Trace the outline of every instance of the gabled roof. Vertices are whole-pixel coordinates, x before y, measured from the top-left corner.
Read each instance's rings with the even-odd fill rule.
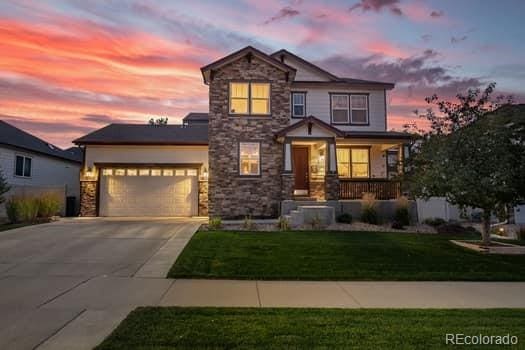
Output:
[[[110,124],[104,127],[73,141],[75,144],[84,145],[208,145],[208,125],[192,125],[188,126],[180,125],[165,125],[159,126],[143,124]]]
[[[300,121],[286,127],[279,131],[274,135],[277,137],[282,137],[287,135],[291,131],[306,125],[316,125],[329,131],[332,132],[337,136],[342,137],[344,136],[344,132],[337,128],[336,128],[329,124],[311,115],[304,118]]]
[[[296,69],[287,65],[259,50],[251,46],[248,46],[224,57],[205,66],[201,67],[201,70],[205,84],[209,82],[210,73],[212,69],[213,70],[218,69],[239,59],[248,55],[252,55],[281,70],[285,72],[290,72],[295,73]]]
[[[312,63],[288,51],[284,49],[275,52],[270,55],[271,56],[282,61],[282,57],[285,56],[289,56],[303,64],[307,66],[316,71],[322,75],[326,76],[329,80],[333,81],[337,81],[341,79],[340,78],[327,71]]]
[[[63,150],[58,147],[51,144],[12,125],[4,121],[0,120],[0,144],[18,148],[29,152],[33,152],[73,162],[82,162],[82,155],[76,152],[73,152],[69,150]]]

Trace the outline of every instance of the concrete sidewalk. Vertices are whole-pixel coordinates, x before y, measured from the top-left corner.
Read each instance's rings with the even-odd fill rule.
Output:
[[[287,307],[374,308],[525,308],[525,283],[521,282],[341,282],[273,281],[207,280],[174,280],[159,278],[145,278],[105,276],[91,279],[80,284],[53,299],[46,302],[39,308],[39,317],[23,326],[30,328],[35,321],[39,323],[47,317],[60,320],[71,320],[56,330],[51,322],[43,332],[56,332],[36,349],[89,349],[100,343],[125,317],[133,309],[138,306],[202,306],[225,307]]]

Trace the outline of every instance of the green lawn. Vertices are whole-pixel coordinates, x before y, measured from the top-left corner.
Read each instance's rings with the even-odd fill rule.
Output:
[[[323,309],[268,309],[238,308],[168,308],[148,307],[134,310],[107,339],[96,350],[125,349],[255,349],[309,349],[313,348],[334,349],[438,349],[455,347],[445,343],[446,333],[459,333],[467,335],[513,335],[519,337],[518,347],[525,339],[525,309],[475,310],[421,310],[417,309],[401,310],[372,309],[363,310]],[[502,348],[497,346],[484,345],[480,347],[468,346],[469,349],[485,349]]]
[[[172,267],[168,276],[174,278],[223,278],[280,280],[284,279],[313,280],[450,280],[521,281],[525,280],[525,256],[485,255],[458,247],[448,241],[452,238],[477,238],[473,236],[454,237],[446,235],[433,235],[400,233],[352,232],[228,232],[221,231],[210,232],[201,231],[196,233]]]

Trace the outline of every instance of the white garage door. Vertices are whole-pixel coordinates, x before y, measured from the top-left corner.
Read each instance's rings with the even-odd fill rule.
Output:
[[[197,215],[198,207],[197,203],[198,197],[197,170],[193,169],[102,169],[100,184],[99,216],[192,216]]]

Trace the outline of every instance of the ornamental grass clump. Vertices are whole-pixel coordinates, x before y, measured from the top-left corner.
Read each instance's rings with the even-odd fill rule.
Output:
[[[49,218],[53,216],[58,215],[60,211],[60,199],[58,195],[50,193],[46,193],[38,198],[38,217],[43,218]]]
[[[10,223],[29,222],[35,222],[38,214],[39,206],[39,200],[37,197],[25,196],[13,196],[7,200],[6,205],[6,210]]]
[[[378,216],[376,209],[376,203],[375,194],[371,193],[364,193],[362,200],[362,206],[361,221],[370,224],[377,225],[379,221]]]
[[[399,196],[396,201],[396,207],[394,215],[394,218],[392,226],[398,228],[402,228],[409,225],[410,223],[409,203],[407,196]]]
[[[213,217],[209,219],[209,221],[208,228],[211,230],[218,230],[222,228],[222,221],[220,217]]]

